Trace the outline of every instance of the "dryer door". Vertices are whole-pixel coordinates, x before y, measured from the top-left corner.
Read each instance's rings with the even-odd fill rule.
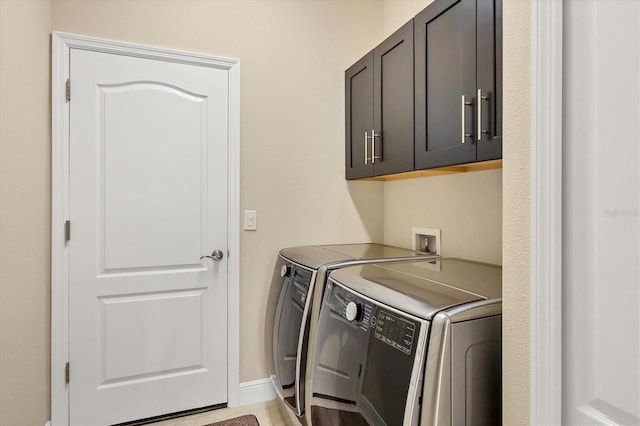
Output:
[[[301,374],[304,374],[304,356],[306,352],[306,336],[301,336],[301,329],[303,321],[308,321],[305,313],[308,303],[308,295],[316,274],[315,270],[297,264],[279,256],[273,274],[268,312],[274,312],[272,321],[268,320],[266,325],[267,343],[270,374],[277,392],[282,399],[291,407],[296,415],[301,416],[303,409],[299,387]]]

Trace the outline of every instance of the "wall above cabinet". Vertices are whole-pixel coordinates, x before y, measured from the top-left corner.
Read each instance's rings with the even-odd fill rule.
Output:
[[[501,167],[501,162],[487,161],[502,159],[502,0],[436,0],[367,55],[345,72],[346,132],[346,179],[390,180],[408,177],[436,175]]]

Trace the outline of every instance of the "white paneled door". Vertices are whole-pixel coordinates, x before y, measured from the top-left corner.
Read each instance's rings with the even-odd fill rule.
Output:
[[[640,233],[639,218],[640,196],[640,106],[640,2],[625,0],[597,1],[572,0],[564,2],[564,88],[563,241],[563,402],[562,423],[568,425],[608,424],[640,425]]]
[[[69,135],[69,217],[72,235],[69,244],[69,356],[71,379],[69,385],[69,423],[76,425],[98,425],[118,423],[227,402],[227,182],[229,106],[228,72],[222,69],[71,48],[69,56],[71,89]],[[208,255],[219,249],[223,258],[201,257]]]

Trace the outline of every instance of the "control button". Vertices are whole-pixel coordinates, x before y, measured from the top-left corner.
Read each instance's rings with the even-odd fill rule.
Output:
[[[291,272],[291,266],[285,265],[283,265],[280,272],[281,276],[282,277],[289,276]]]
[[[360,321],[362,318],[362,304],[351,301],[347,306],[345,311],[346,319],[350,321]]]

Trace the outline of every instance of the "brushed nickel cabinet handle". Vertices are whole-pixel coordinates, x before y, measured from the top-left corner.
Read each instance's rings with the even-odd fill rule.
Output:
[[[466,99],[465,94],[461,95],[461,142],[463,145],[466,141],[467,136],[468,137],[472,137],[472,135],[466,133],[466,127],[465,110],[466,106],[471,106],[473,102],[467,102]]]
[[[477,90],[477,141],[481,141],[483,134],[488,134],[488,131],[482,129],[482,101],[487,101],[490,99],[487,97],[482,95],[482,90],[481,88]]]
[[[379,157],[375,155],[375,138],[378,137],[380,138],[381,137],[381,133],[375,133],[375,129],[372,129],[372,134],[371,138],[372,144],[372,157],[371,155],[372,164],[375,164],[375,160],[378,159],[378,160],[382,160],[382,157]]]
[[[375,164],[375,131],[376,130],[372,129],[371,143],[372,149],[372,155],[371,160],[372,164]]]
[[[367,165],[368,163],[368,148],[367,146],[369,137],[368,136],[367,132],[365,130],[364,135],[364,164]]]

